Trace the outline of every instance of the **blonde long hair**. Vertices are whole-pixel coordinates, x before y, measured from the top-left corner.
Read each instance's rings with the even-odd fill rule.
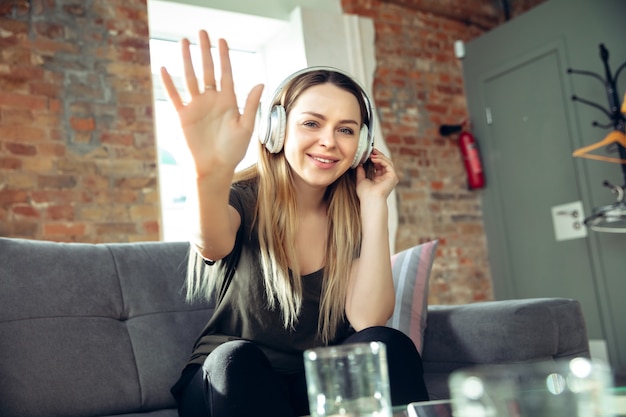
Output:
[[[235,174],[233,183],[258,177],[258,197],[255,215],[261,252],[261,264],[266,292],[270,308],[280,308],[284,328],[293,328],[298,320],[302,305],[302,283],[297,257],[292,243],[295,239],[297,224],[295,187],[290,167],[282,151],[272,154],[259,142],[259,158],[257,164]],[[326,189],[325,198],[327,205],[328,223],[323,284],[320,305],[318,332],[325,344],[332,340],[339,326],[345,319],[345,305],[351,264],[360,254],[362,232],[359,202],[356,192],[356,170],[350,169]],[[293,79],[284,89],[274,104],[282,104],[288,114],[297,99],[306,89],[319,84],[330,83],[355,95],[360,106],[363,123],[369,124],[369,115],[361,88],[351,79],[343,74],[328,69],[305,73]],[[197,254],[191,255],[187,279],[187,298],[196,298],[201,295],[210,298],[214,290],[214,281],[208,272],[215,268],[203,268]]]

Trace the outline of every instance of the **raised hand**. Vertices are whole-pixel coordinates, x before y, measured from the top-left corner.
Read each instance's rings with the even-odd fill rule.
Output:
[[[200,177],[216,172],[233,172],[237,165],[245,156],[255,124],[255,118],[263,87],[259,85],[253,87],[248,96],[242,114],[238,110],[234,88],[228,45],[225,40],[220,39],[218,45],[221,68],[220,86],[216,84],[213,59],[211,53],[211,43],[207,32],[203,30],[198,34],[202,59],[202,83],[199,82],[191,60],[189,39],[181,40],[185,82],[191,98],[188,103],[184,103],[165,67],[161,68],[162,81],[169,97],[178,114],[185,138],[195,163],[196,174]],[[204,85],[202,92],[199,85]]]

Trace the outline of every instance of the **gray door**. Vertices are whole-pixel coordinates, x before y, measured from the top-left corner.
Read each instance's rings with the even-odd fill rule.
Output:
[[[561,46],[558,42],[519,58],[492,72],[484,75],[480,88],[485,101],[484,115],[487,128],[484,138],[484,156],[487,162],[489,186],[485,191],[485,224],[490,233],[490,257],[495,270],[494,286],[497,298],[515,298],[560,296],[578,299],[583,304],[591,338],[603,338],[588,247],[586,238],[560,241],[555,239],[551,207],[580,200],[575,165],[571,153],[571,137],[565,103],[569,96],[563,89],[566,68],[563,64]]]

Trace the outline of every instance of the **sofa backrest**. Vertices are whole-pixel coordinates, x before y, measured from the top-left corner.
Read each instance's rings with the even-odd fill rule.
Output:
[[[104,244],[62,243],[0,238],[0,417],[96,416],[137,412],[176,407],[168,388],[176,381],[190,353],[193,343],[212,311],[207,305],[191,305],[186,302],[182,291],[189,247],[187,243],[150,243]]]
[[[423,357],[430,369],[451,372],[459,368],[458,364],[469,365],[516,363],[543,360],[566,360],[582,356],[589,357],[589,347],[585,321],[579,300],[564,298],[529,298],[479,302],[457,306],[446,305],[430,306]]]

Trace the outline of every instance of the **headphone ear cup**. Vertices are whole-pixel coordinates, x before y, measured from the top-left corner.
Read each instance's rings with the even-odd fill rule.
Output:
[[[284,144],[286,125],[286,113],[284,107],[281,105],[275,105],[272,109],[270,113],[267,133],[266,134],[266,140],[264,143],[270,153],[277,153],[281,151]]]
[[[365,162],[370,155],[374,144],[370,144],[370,137],[369,130],[366,124],[363,124],[360,130],[358,146],[352,163],[350,168],[355,168],[359,165]]]

